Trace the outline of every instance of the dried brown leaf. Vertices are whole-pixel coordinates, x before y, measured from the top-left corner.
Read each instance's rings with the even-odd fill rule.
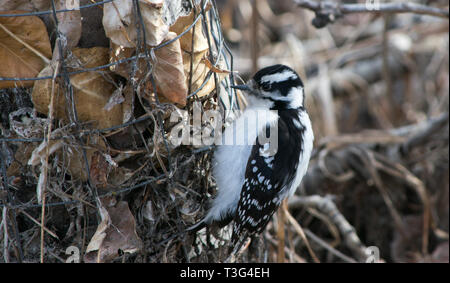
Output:
[[[0,69],[0,77],[36,77],[46,64],[46,60],[50,59],[52,53],[49,39],[46,28],[41,19],[36,16],[29,16],[27,17],[0,17],[0,61],[2,65]],[[0,88],[5,88],[14,87],[17,85],[28,87],[33,85],[33,81],[0,81]],[[10,11],[6,12],[0,12],[0,14],[16,14],[23,13],[23,11]]]
[[[105,30],[106,36],[112,40],[115,44],[127,47],[135,47],[135,43],[137,39],[137,32],[136,27],[137,19],[134,15],[133,1],[125,0],[117,0],[113,2],[104,4],[103,14],[103,25]],[[139,0],[140,8],[145,28],[146,42],[148,45],[155,46],[161,43],[166,38],[169,28],[163,21],[163,0]]]
[[[157,88],[157,92],[162,95],[171,102],[181,104],[183,107],[186,103],[187,91],[186,78],[183,65],[182,53],[179,40],[177,40],[168,45],[155,51],[156,61],[154,64],[154,70],[153,74]],[[166,42],[178,36],[174,32],[169,32]]]
[[[215,81],[213,73],[207,78],[210,71],[217,74],[218,82],[219,83],[227,76],[229,72],[222,69],[221,64],[219,64],[219,67],[213,67],[211,63],[207,58],[208,51],[206,49],[205,51],[194,53],[192,57],[193,64],[192,73],[191,88],[191,93],[196,92],[201,86],[202,88],[197,92],[197,96],[202,97],[207,95],[211,93],[215,88]],[[185,71],[187,79],[186,83],[189,84],[189,80],[191,63],[191,54],[187,52],[183,52],[184,71]],[[206,78],[208,80],[205,84]],[[210,69],[211,66],[214,69]],[[202,86],[205,83],[203,87]]]
[[[88,245],[84,259],[85,262],[107,262],[112,260],[119,256],[119,250],[120,250],[126,253],[134,253],[138,251],[143,247],[143,243],[136,233],[136,223],[134,218],[129,209],[127,202],[124,201],[116,202],[113,197],[102,198],[101,203],[100,214],[102,219],[101,223],[98,225],[97,230]]]
[[[136,49],[134,48],[129,48],[121,45],[115,44],[112,40],[110,43],[111,48],[110,49],[110,60],[112,63],[128,58],[132,57],[135,53]],[[132,73],[132,63],[134,63],[130,61],[126,61],[119,64],[115,64],[110,66],[110,70],[117,74],[121,75],[121,76],[130,80]],[[138,66],[135,74],[138,79],[142,78],[142,72],[145,66],[143,60],[139,59],[137,63]]]
[[[190,52],[192,51],[192,38],[194,35],[194,52],[202,52],[209,49],[207,39],[203,30],[202,23],[201,19],[197,21],[194,27],[190,29],[187,33],[183,35],[180,39],[181,48],[185,51]],[[187,16],[179,17],[175,23],[175,24],[170,27],[170,31],[177,33],[175,34],[180,34],[190,27],[193,23],[195,19],[193,11]]]
[[[69,0],[71,1],[63,0],[58,0],[55,4],[56,10],[75,9],[73,11],[61,13],[57,13],[58,25],[58,31],[65,35],[67,42],[66,48],[70,50],[77,45],[81,37],[82,27],[80,10],[78,9],[80,5],[80,0]]]
[[[109,110],[104,109],[115,89],[114,85],[106,79],[110,72],[106,71],[103,73],[91,71],[78,74],[71,76],[70,80],[73,87],[75,104],[78,116],[81,121],[88,122],[93,122],[95,127],[100,128],[106,128],[123,123],[122,105],[120,104],[114,106]],[[96,47],[92,48],[75,48],[72,53],[81,63],[80,68],[89,68],[107,64],[109,61],[109,53],[107,48]],[[33,89],[32,98],[36,110],[41,113],[47,114],[50,101],[52,79],[41,80],[36,82]],[[66,99],[62,89],[56,83],[55,98],[55,117],[59,119],[68,120],[66,109]],[[48,65],[40,74],[40,76],[47,76],[53,74],[52,68]]]
[[[110,168],[110,166],[104,157],[100,152],[95,152],[92,157],[90,167],[91,180],[97,188],[105,188],[107,185],[107,176],[109,172]]]

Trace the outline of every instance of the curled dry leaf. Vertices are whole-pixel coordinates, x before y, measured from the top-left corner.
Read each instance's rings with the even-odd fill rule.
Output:
[[[185,51],[190,52],[192,51],[192,38],[194,35],[194,52],[203,52],[209,49],[207,39],[203,30],[202,21],[201,19],[197,21],[194,27],[190,29],[187,33],[183,35],[180,39],[181,48]],[[197,14],[193,11],[187,16],[183,16],[178,18],[175,24],[170,27],[170,31],[177,33],[175,34],[180,34],[190,27],[193,23],[195,19]],[[198,12],[201,9],[197,8]]]
[[[61,13],[57,13],[58,25],[58,31],[65,35],[67,42],[66,48],[69,50],[77,45],[81,37],[82,27],[80,10],[78,9],[80,5],[80,0],[59,0],[55,2],[55,6],[57,10],[74,9],[73,11]]]
[[[91,180],[96,187],[99,188],[105,188],[107,185],[107,177],[110,170],[110,166],[109,164],[103,155],[99,152],[95,152],[92,157],[90,167]]]
[[[230,73],[222,69],[222,65],[219,61],[219,67],[214,67],[212,63],[208,60],[208,53],[209,47],[201,19],[187,33],[180,38],[180,42],[183,53],[183,57],[184,71],[186,75],[186,83],[191,94],[195,92],[198,98],[210,94],[215,88],[215,82],[213,74],[208,77],[210,71],[217,74],[218,82],[219,82]],[[191,26],[195,20],[196,14],[193,10],[188,16],[179,17],[176,23],[170,29],[178,34],[183,32]],[[190,74],[191,66],[191,60],[192,62],[192,74]],[[200,7],[197,6],[197,11],[200,11]],[[210,7],[208,4],[207,11]],[[208,34],[210,30],[208,26]],[[209,81],[205,82],[206,78]],[[208,14],[207,16],[207,23],[208,21]],[[189,83],[191,83],[190,88]]]
[[[111,48],[110,49],[110,61],[113,63],[134,56],[136,52],[136,48],[129,48],[121,45],[115,44],[112,40],[110,43]],[[133,74],[132,68],[135,61],[126,61],[119,64],[115,64],[110,66],[110,70],[117,74],[118,74],[125,78],[129,80],[134,78],[129,77]],[[136,63],[136,69],[135,76],[138,80],[143,78],[146,67],[145,61],[142,59],[138,59]]]
[[[181,37],[172,43],[154,51],[155,62],[151,62],[156,86],[156,91],[161,102],[170,102],[185,106],[189,88],[192,92],[197,91],[197,96],[200,97],[210,94],[215,88],[215,81],[212,73],[216,73],[219,83],[229,72],[223,69],[222,63],[215,67],[207,58],[209,47],[207,39],[203,30],[202,21],[198,21],[195,26]],[[139,59],[136,65],[135,78],[130,77],[133,73],[132,69],[134,62],[126,62],[112,66],[110,70],[128,79],[142,79],[144,78],[148,69],[144,59]],[[195,18],[195,14],[192,10],[188,16],[179,16],[175,23],[171,27],[163,43],[173,39],[187,29],[193,24]],[[135,49],[128,44],[119,45],[113,39],[111,42],[111,61],[115,62],[135,55]],[[150,94],[154,94],[154,87],[149,80],[146,84],[146,89]],[[192,79],[190,79],[191,73],[191,51],[194,50],[192,57]],[[192,41],[194,38],[194,48],[192,48]],[[154,97],[150,96],[149,99],[153,101]],[[200,11],[200,7],[197,7],[197,11]],[[206,78],[208,81],[204,84]],[[188,87],[191,82],[191,88]]]
[[[85,161],[83,151],[77,144],[73,145],[67,144],[62,140],[58,139],[59,140],[51,140],[48,142],[44,141],[32,151],[31,156],[28,155],[27,164],[33,166],[38,166],[44,163],[47,150],[49,146],[49,156],[57,154],[64,163],[64,168],[68,168],[70,174],[74,180],[86,181],[88,179]],[[90,135],[87,140],[84,149],[86,153],[86,157],[90,166],[92,162],[94,154],[100,149],[105,148],[104,140],[97,136]],[[63,133],[59,128],[52,133],[52,138],[62,135]]]
[[[153,64],[153,73],[158,93],[161,94],[171,102],[177,103],[183,106],[186,104],[187,91],[186,78],[184,71],[182,53],[179,40],[177,40],[166,46],[155,51],[156,60]],[[174,39],[177,35],[176,33],[170,32],[166,40],[167,41]]]
[[[113,190],[119,187],[128,180],[134,174],[131,170],[125,167],[119,167],[108,154],[103,154],[99,151],[92,153],[92,156],[90,166],[91,181],[94,183],[96,187],[101,189],[108,190]]]
[[[33,109],[28,107],[24,107],[17,110],[9,114],[9,119],[10,127],[13,132],[19,136],[23,138],[33,138],[42,137],[46,123],[46,119],[41,118],[37,117],[37,112]]]
[[[111,39],[115,44],[130,48],[131,47],[135,47],[135,42],[137,42],[137,34],[136,25],[138,20],[134,12],[133,1],[127,0],[116,0],[116,1],[104,4],[103,15],[103,24],[105,31],[107,37]],[[145,29],[146,42],[148,45],[155,46],[161,43],[166,37],[170,27],[163,22],[163,10],[164,0],[139,0],[139,5]]]
[[[28,16],[26,17],[0,17],[0,60],[1,64],[0,73],[0,77],[36,77],[45,66],[52,54],[51,47],[46,27],[40,18],[36,16]],[[33,81],[0,81],[0,88],[6,88],[18,86],[23,86],[27,87],[32,86]],[[6,12],[0,12],[0,14],[16,14],[23,13],[23,11],[10,11]]]
[[[187,92],[186,79],[183,66],[183,61],[178,39],[172,43],[154,52],[156,61],[151,63],[153,67],[153,74],[157,87],[157,92],[161,100],[179,104],[184,106],[186,103]],[[135,52],[135,48],[129,48],[117,45],[111,42],[111,61],[114,62],[133,56]],[[112,71],[130,80],[133,73],[133,62],[125,62],[111,66]],[[137,68],[135,74],[135,79],[139,80],[143,79],[148,68],[144,59],[137,60]],[[153,93],[153,88],[149,80],[147,87],[150,93]],[[175,33],[170,32],[167,41],[177,36]]]
[[[95,71],[90,71],[70,76],[70,81],[73,87],[74,95],[74,100],[79,120],[86,122],[93,122],[95,127],[100,129],[109,127],[123,123],[123,112],[121,104],[116,104],[109,110],[104,109],[116,87],[107,79],[111,74],[110,70],[101,72]],[[109,62],[108,48],[95,47],[93,48],[75,48],[72,53],[76,59],[81,62],[80,68],[90,68],[106,64]],[[32,100],[37,111],[44,114],[47,114],[50,101],[52,83],[51,79],[36,81],[32,94]],[[61,87],[55,83],[55,104],[54,113],[55,117],[59,119],[68,120],[66,109],[66,98]],[[38,76],[45,76],[52,75],[54,70],[48,65]]]
[[[86,164],[82,148],[81,148],[77,144],[73,145],[67,145],[67,148],[59,152],[61,156],[61,160],[64,160],[65,164],[64,168],[68,168],[70,174],[74,180],[78,180],[85,181],[88,179]],[[103,139],[98,136],[93,135],[89,135],[86,141],[84,148],[89,167],[93,169],[93,163],[96,162],[95,156],[99,154],[99,149],[103,149],[107,147],[106,146]]]
[[[116,89],[111,96],[108,102],[104,107],[104,109],[108,111],[112,109],[113,107],[122,103],[126,100],[125,99],[122,94],[123,90],[123,87],[120,87]]]
[[[218,83],[220,83],[229,73],[229,71],[225,71],[222,67],[223,63],[222,65],[219,61],[219,67],[214,67],[211,62],[207,58],[207,51],[202,52],[198,52],[192,55],[187,52],[183,52],[184,71],[189,75],[191,63],[191,58],[192,58],[193,64],[191,86],[191,94],[197,91],[196,95],[199,97],[202,97],[211,93],[215,88],[215,82],[213,73],[217,73]],[[189,86],[189,76],[187,76],[187,83]],[[208,78],[208,76],[211,70],[211,74]],[[206,78],[209,81],[205,82]]]
[[[127,202],[124,201],[116,202],[114,197],[104,197],[101,201],[100,213],[102,220],[88,245],[84,259],[85,262],[107,262],[112,260],[119,256],[119,250],[120,250],[126,253],[134,253],[138,251],[143,247],[143,243],[136,233],[136,223],[134,218],[129,209]]]
[[[10,165],[8,167],[6,172],[8,177],[15,176],[19,176],[24,167],[31,156],[33,151],[36,147],[31,143],[19,143],[18,148],[14,155],[14,159]]]

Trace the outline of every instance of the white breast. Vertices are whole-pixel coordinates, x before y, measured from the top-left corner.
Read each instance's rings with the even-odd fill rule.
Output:
[[[245,171],[252,147],[256,140],[258,134],[268,123],[271,124],[278,121],[278,116],[275,112],[252,107],[245,110],[243,114],[224,130],[224,135],[229,141],[225,144],[218,146],[215,152],[213,160],[213,175],[215,178],[218,189],[217,195],[210,210],[205,218],[206,223],[213,221],[219,221],[228,214],[232,213],[236,210],[245,176]],[[229,138],[235,136],[235,140],[240,142],[245,141],[245,143],[231,143]],[[256,122],[256,111],[265,111],[264,115],[258,115],[258,122]]]

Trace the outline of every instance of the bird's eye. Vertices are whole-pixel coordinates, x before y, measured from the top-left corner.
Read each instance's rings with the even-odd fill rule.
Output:
[[[262,84],[264,85],[261,85],[261,89],[264,91],[269,91],[270,89],[270,85],[266,84]]]

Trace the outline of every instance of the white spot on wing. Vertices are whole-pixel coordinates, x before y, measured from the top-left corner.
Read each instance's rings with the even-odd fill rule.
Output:
[[[297,120],[295,119],[293,119],[293,123],[294,125],[297,129],[301,129],[302,127],[301,123]]]

